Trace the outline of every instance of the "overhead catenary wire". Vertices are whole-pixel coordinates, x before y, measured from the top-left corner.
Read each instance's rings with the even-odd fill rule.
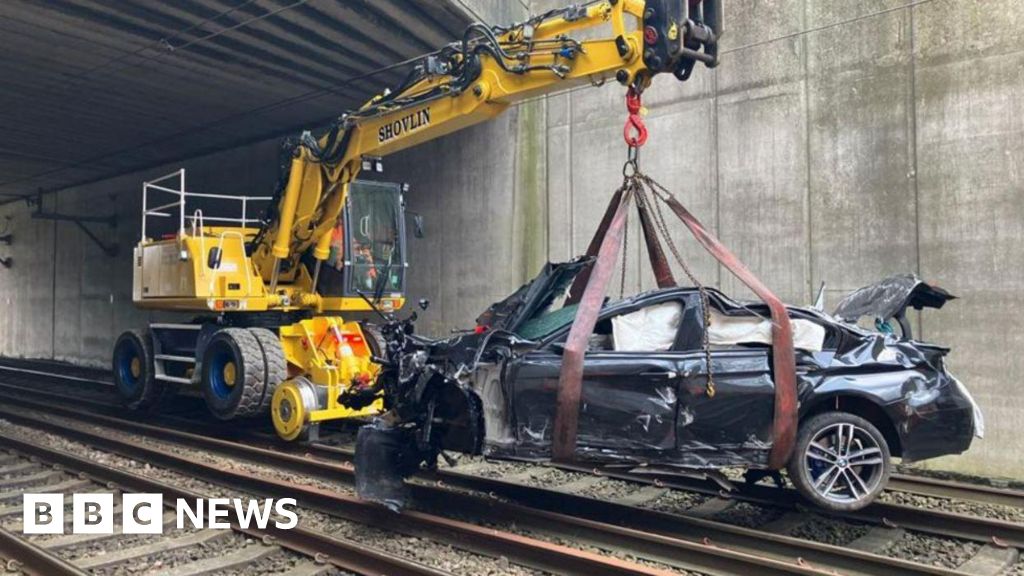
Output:
[[[256,2],[258,0],[247,0],[232,7],[172,33],[159,39],[140,47],[133,51],[110,59],[100,64],[72,75],[71,79],[93,78],[95,73],[117,63],[138,55],[148,50],[163,49],[155,56],[141,60],[116,69],[118,70],[138,66],[166,54],[168,49],[172,51],[183,46],[175,46],[170,42],[180,37],[207,24],[214,22],[238,10]],[[213,35],[200,39],[203,41],[212,39]],[[69,86],[66,79],[61,86]],[[242,24],[247,24],[251,21],[247,21]],[[228,31],[223,29],[221,33]]]
[[[921,5],[933,2],[935,0],[918,0],[899,6],[892,7],[874,12],[843,20],[764,40],[728,49],[721,52],[721,54],[726,54],[745,50],[784,40],[822,31],[867,19],[890,13],[913,8]]]
[[[51,92],[57,89],[67,93],[70,89],[80,86],[84,81],[93,81],[102,75],[137,67],[157,59],[186,45],[172,45],[172,41],[180,37],[258,1],[259,0],[247,0],[234,6],[144,45],[132,51],[121,54],[89,68],[74,73],[62,78],[58,83],[42,87],[38,91],[45,92]],[[206,41],[226,32],[237,29],[258,19],[252,18],[232,27],[190,42],[191,45]],[[106,69],[134,57],[141,57],[138,61],[127,63],[112,70]],[[155,50],[157,54],[146,57],[139,56],[145,52]],[[22,20],[12,19],[18,23]]]
[[[463,0],[453,0],[478,22],[490,27],[490,26],[480,15],[474,8],[469,5]]]
[[[253,17],[223,29],[189,41],[177,46],[173,45],[168,45],[169,51],[186,48],[197,43],[206,41],[232,31],[248,25],[276,15],[282,12],[298,7],[307,3],[312,0],[296,0],[295,2],[277,8],[264,14]]]
[[[212,122],[117,150],[74,162],[39,173],[0,182],[0,187],[10,186],[74,169],[131,151],[203,132],[253,115],[267,112],[337,92],[343,85],[362,80],[420,61],[428,55],[419,55],[411,58],[345,79],[328,87],[313,89],[304,93],[228,115]],[[930,3],[936,0],[916,0],[906,4],[779,36],[722,51],[722,55],[734,53],[817,32],[882,15]],[[517,106],[572,93],[591,86],[584,85],[517,102]],[[280,7],[272,13],[262,15],[221,31],[221,34],[239,27],[243,24],[259,19],[263,19],[282,11],[305,3],[310,0],[298,0],[291,4]],[[73,187],[76,183],[44,191],[50,193]],[[475,12],[463,4],[469,13],[476,16]],[[24,194],[19,198],[27,198],[36,194]],[[14,200],[5,200],[0,205],[9,203]],[[208,34],[207,40],[215,36]]]
[[[267,112],[338,92],[342,87],[357,81],[364,80],[414,63],[441,52],[444,48],[425,54],[421,54],[396,63],[380,67],[371,71],[350,77],[326,87],[316,88],[301,94],[228,115],[209,123],[98,155],[73,162],[38,173],[0,182],[0,187],[9,186],[38,179],[102,161],[137,149],[163,143],[210,130],[228,123],[241,120],[253,115]],[[251,18],[236,25],[175,47],[184,48],[200,41],[204,41],[257,20],[264,19],[286,10],[306,3],[311,0],[298,0],[266,14]],[[51,193],[78,185],[74,183],[57,188],[20,195],[19,198],[28,198],[41,193]],[[478,18],[480,22],[474,23],[475,26],[486,26],[483,20]],[[11,200],[0,202],[1,206],[12,201]],[[470,13],[475,14],[467,7]],[[500,50],[500,46],[495,47]]]
[[[304,93],[226,116],[212,122],[116,150],[74,162],[39,173],[18,178],[0,183],[0,187],[22,183],[98,162],[131,151],[207,131],[230,122],[241,120],[255,114],[264,113],[283,107],[300,103],[329,94],[337,93],[339,89],[353,82],[367,79],[389,71],[404,67],[440,53],[448,48],[447,46],[429,53],[418,55],[396,63],[380,67],[371,71],[350,77],[326,87],[313,89]],[[51,193],[79,185],[75,183],[61,187],[20,196],[26,198],[42,193]],[[310,0],[300,0],[279,9],[275,12],[304,3]],[[492,34],[488,37],[495,45],[494,50],[500,51],[501,47],[497,45]],[[500,61],[500,54],[492,54]],[[8,200],[0,203],[1,205],[12,202]],[[475,23],[470,30],[475,26],[483,26],[479,23]],[[273,14],[263,14],[263,19]],[[240,25],[221,31],[226,32]],[[465,36],[462,43],[465,47]]]

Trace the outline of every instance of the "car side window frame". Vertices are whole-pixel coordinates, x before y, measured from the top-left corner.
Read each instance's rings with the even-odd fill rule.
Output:
[[[682,316],[673,344],[669,350],[661,351],[626,351],[604,350],[587,351],[589,353],[612,352],[619,354],[644,354],[678,352],[691,352],[699,349],[703,341],[703,316],[700,309],[700,299],[698,293],[678,292],[672,292],[646,301],[639,305],[625,306],[621,308],[612,307],[603,311],[598,317],[597,323],[616,317],[634,312],[641,309],[674,301],[679,303],[682,307]],[[536,350],[543,351],[551,351],[554,344],[564,343],[571,329],[571,325],[556,332],[542,340]],[[692,316],[697,319],[699,330],[691,336],[684,335],[683,331],[687,324],[687,319]],[[698,344],[697,348],[689,349],[682,349],[681,345],[689,343],[693,338]]]
[[[680,300],[683,306],[682,316],[676,339],[672,347],[672,351],[685,352],[703,351],[704,332],[707,328],[704,323],[703,304],[699,293],[693,292],[680,295]],[[696,326],[696,330],[691,329]]]

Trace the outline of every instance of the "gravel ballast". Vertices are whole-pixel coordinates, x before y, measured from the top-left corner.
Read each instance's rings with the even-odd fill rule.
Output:
[[[844,546],[865,535],[869,532],[870,526],[866,524],[839,521],[819,516],[815,516],[790,531],[789,535],[802,539],[831,545]]]
[[[976,542],[922,535],[910,532],[906,532],[898,539],[882,551],[884,555],[920,563],[947,568],[955,568],[967,561],[979,551],[982,545]]]
[[[373,547],[439,569],[467,576],[508,574],[512,576],[530,576],[541,572],[513,564],[506,559],[483,556],[455,548],[447,544],[386,531],[336,518],[314,511],[299,508],[298,512],[301,526],[357,542],[364,542]],[[212,497],[248,498],[252,496],[211,484],[167,470],[98,450],[60,436],[13,424],[6,421],[0,421],[0,433],[45,443],[51,447],[85,457],[102,464],[144,475]],[[218,463],[223,466],[225,458],[200,451],[133,436],[131,441]],[[271,468],[232,460],[232,468],[256,474],[268,473],[291,480],[297,480],[294,476]],[[351,490],[343,485],[312,480],[312,484],[317,486]],[[107,430],[106,435],[118,435],[119,433]],[[90,426],[75,424],[83,428]]]
[[[1024,524],[1024,509],[1002,505],[927,496],[905,492],[893,491],[885,491],[879,497],[879,501],[888,503],[905,505],[920,508],[940,510],[957,514],[989,518]]]

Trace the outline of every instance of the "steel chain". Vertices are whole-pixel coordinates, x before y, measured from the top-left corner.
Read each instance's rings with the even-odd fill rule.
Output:
[[[629,216],[628,207],[626,207],[627,211],[625,217],[623,228],[622,255],[621,260],[620,290],[619,295],[620,299],[624,298],[625,294],[626,273],[628,254],[628,250]],[[631,184],[630,187],[632,190],[626,193],[636,195],[636,188]]]
[[[701,303],[704,326],[702,333],[702,345],[705,358],[707,375],[705,393],[709,398],[715,396],[715,387],[712,370],[712,359],[709,338],[709,329],[711,324],[710,301],[706,287],[696,277],[684,260],[670,233],[659,202],[665,202],[665,199],[660,196],[656,188],[660,188],[667,195],[672,196],[666,189],[648,176],[638,172],[636,178],[649,188],[656,201],[650,202],[647,197],[646,192],[642,187],[637,194],[637,204],[654,204],[654,219],[658,230],[667,243],[674,258],[683,270],[687,277],[698,290]]]

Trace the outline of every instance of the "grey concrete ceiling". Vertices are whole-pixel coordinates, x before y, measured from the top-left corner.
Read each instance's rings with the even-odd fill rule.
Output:
[[[402,70],[354,80],[370,71],[434,49],[457,37],[466,23],[465,11],[444,0],[10,0],[0,2],[0,191],[0,202],[42,190],[55,190],[315,126],[366,100],[370,95],[401,80]]]

